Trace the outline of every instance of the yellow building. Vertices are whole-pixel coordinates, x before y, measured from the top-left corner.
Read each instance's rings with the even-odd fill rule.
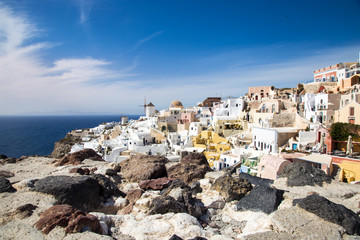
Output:
[[[335,156],[331,159],[333,159],[333,163],[337,164],[340,168],[340,179],[338,180],[345,182],[360,181],[360,164],[359,160],[343,157],[339,157]]]
[[[229,141],[224,138],[220,137],[217,133],[210,131],[202,131],[197,137],[193,137],[193,141],[194,147],[204,148],[205,149],[204,154],[206,157],[209,163],[210,167],[212,167],[213,166],[213,162],[219,160],[221,154],[226,151],[230,150],[231,148]]]
[[[218,134],[222,136],[227,137],[233,134],[239,133],[243,128],[241,121],[238,119],[233,119],[229,120],[217,120],[215,124],[214,131]]]

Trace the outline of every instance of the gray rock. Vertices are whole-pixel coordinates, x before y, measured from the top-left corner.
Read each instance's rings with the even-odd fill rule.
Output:
[[[272,185],[274,181],[272,180],[261,178],[254,176],[251,175],[246,173],[241,172],[239,175],[240,179],[245,179],[251,183],[252,184],[256,186],[260,185],[264,186],[268,186],[270,187],[271,183]]]
[[[334,203],[325,198],[320,196],[316,194],[312,194],[302,199],[297,199],[293,201],[294,206],[296,204],[307,211],[312,213],[323,219],[330,222],[335,223],[345,228],[347,233],[353,235],[355,234],[360,235],[360,217],[354,213],[354,212],[342,205]]]
[[[113,195],[124,197],[127,195],[119,190],[119,189],[110,179],[103,175],[99,174],[96,174],[94,175],[89,176],[93,178],[96,180],[97,180],[101,187],[100,190],[100,195],[104,197],[105,198],[107,198]]]
[[[169,240],[184,240],[175,234],[173,235],[172,236]]]
[[[224,202],[226,201],[219,200],[212,202],[208,207],[208,208],[219,209],[223,209],[226,203]]]
[[[106,169],[105,174],[106,175],[113,176],[117,175],[117,171],[112,169]]]
[[[247,195],[238,202],[237,206],[237,210],[243,210],[260,211],[269,214],[276,210],[282,201],[283,199],[283,195],[284,191],[264,186],[255,186],[253,190]]]
[[[68,204],[82,210],[87,211],[91,211],[95,210],[99,206],[103,199],[103,196],[100,195],[101,189],[99,182],[95,179],[88,176],[71,177],[67,176],[49,176],[35,182],[33,190],[35,191],[53,195],[57,200],[59,204]]]
[[[315,168],[310,164],[303,162],[295,162],[286,166],[282,174],[281,173],[281,177],[287,177],[287,185],[290,186],[303,186],[308,185],[313,186],[317,185],[322,186],[323,182],[330,183],[331,181],[331,177],[329,176],[323,171],[319,169]]]
[[[184,204],[177,201],[173,198],[169,196],[165,197],[158,197],[152,200],[151,204],[150,205],[150,214],[163,214],[171,212],[176,213],[187,213],[187,209]]]
[[[3,177],[0,177],[0,193],[7,192],[16,192],[16,189],[12,187],[11,183],[10,182],[10,181]]]
[[[10,172],[6,171],[0,170],[0,177],[2,177],[9,178],[14,176],[14,174]]]
[[[17,160],[16,158],[6,158],[5,160],[4,158],[5,163],[11,164],[15,164]]]

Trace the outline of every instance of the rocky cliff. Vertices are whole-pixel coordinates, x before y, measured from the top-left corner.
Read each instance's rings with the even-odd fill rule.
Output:
[[[182,160],[178,165],[166,167],[167,159],[163,157],[134,157],[130,161],[120,164],[88,159],[76,162],[76,167],[71,163],[57,167],[55,159],[42,157],[30,157],[18,162],[0,164],[0,170],[3,174],[0,198],[0,239],[129,239],[146,240],[193,239],[207,239],[211,240],[230,239],[354,239],[359,235],[360,223],[359,213],[360,191],[359,185],[317,179],[312,186],[306,182],[300,186],[293,186],[287,181],[293,172],[298,172],[296,165],[283,177],[273,182],[243,175],[230,175],[226,172],[212,172],[199,155],[194,155]],[[185,178],[183,169],[191,169],[190,176]],[[174,172],[173,166],[180,170],[174,174],[168,174]],[[308,177],[318,177],[313,174]]]

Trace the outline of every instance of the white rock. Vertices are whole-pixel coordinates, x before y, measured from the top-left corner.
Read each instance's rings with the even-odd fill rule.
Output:
[[[210,179],[204,178],[205,179],[201,179],[199,180],[200,186],[203,190],[210,190],[211,186],[211,182]]]
[[[224,199],[220,194],[218,191],[212,190],[203,190],[201,193],[197,193],[196,197],[201,200],[204,204],[205,206],[209,206],[212,202],[219,200],[224,200]]]
[[[114,206],[119,208],[120,209],[124,208],[128,203],[128,200],[127,199],[122,197],[118,197],[115,201]]]
[[[33,187],[34,185],[35,180],[33,179],[24,179],[26,180],[22,180],[15,184],[13,184],[13,187],[17,189],[17,190],[22,189],[28,187]]]
[[[105,214],[100,212],[90,212],[89,214],[93,215],[97,217],[99,221],[103,221],[104,222],[109,226],[111,223],[111,218]]]
[[[212,240],[233,240],[233,238],[225,236],[226,235],[217,235],[213,236],[209,239]]]
[[[139,188],[138,183],[123,183],[125,184],[121,184],[119,188],[122,191],[127,194],[129,192],[132,190]]]
[[[108,235],[108,225],[103,221],[99,221],[102,231],[102,235]]]
[[[210,179],[213,181],[214,181],[218,178],[222,176],[226,175],[226,173],[221,171],[216,171],[212,172],[208,172],[205,174],[205,178]]]
[[[189,238],[193,238],[197,236],[205,236],[205,232],[195,217],[185,213],[178,213],[173,216],[169,221],[174,227],[174,234],[178,235],[180,237],[185,239]]]
[[[168,214],[144,215],[140,214],[135,217],[130,215],[113,215],[109,217],[115,222],[116,230],[121,232],[123,234],[131,236],[137,239],[152,240],[167,240],[174,234],[175,234],[182,238],[186,239],[193,238],[197,236],[201,236],[205,237],[206,233],[202,228],[196,218],[188,214],[184,213],[166,213]]]
[[[174,189],[173,189],[169,192],[168,196],[170,196],[174,198],[174,199],[178,201],[182,201],[183,198],[183,194],[184,190],[179,187]]]
[[[62,240],[112,240],[113,238],[109,236],[97,234],[92,232],[85,232],[81,233],[69,234]]]

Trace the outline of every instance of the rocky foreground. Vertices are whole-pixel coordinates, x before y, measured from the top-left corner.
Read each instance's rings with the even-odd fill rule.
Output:
[[[0,239],[148,239],[164,240],[193,239],[359,239],[360,231],[360,185],[355,185],[336,182],[314,168],[298,164],[292,164],[287,167],[283,176],[274,182],[250,176],[246,174],[232,175],[227,172],[212,172],[202,154],[193,154],[185,157],[179,163],[169,162],[165,157],[155,156],[135,156],[118,164],[105,162],[91,150],[85,150],[59,159],[40,157],[32,157],[17,159],[4,159],[0,163]]]

